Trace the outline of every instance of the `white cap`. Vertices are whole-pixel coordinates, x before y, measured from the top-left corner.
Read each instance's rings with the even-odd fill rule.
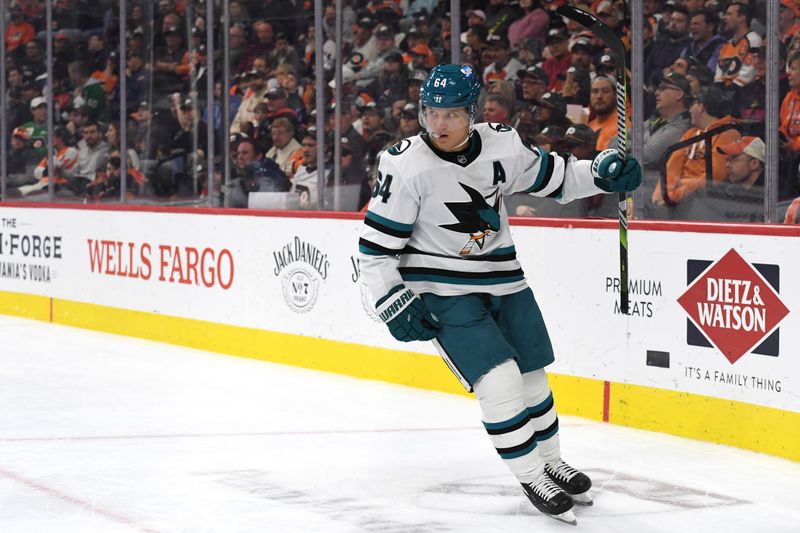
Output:
[[[30,109],[34,109],[40,106],[41,105],[46,105],[47,103],[47,99],[43,97],[39,96],[40,97],[34,97],[31,101],[30,105]]]
[[[346,66],[342,66],[342,80],[343,84],[353,82],[357,79],[354,71],[350,67]],[[334,88],[336,87],[335,79],[329,82],[329,87]]]

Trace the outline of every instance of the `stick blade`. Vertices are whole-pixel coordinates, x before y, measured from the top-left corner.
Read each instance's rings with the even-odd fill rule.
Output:
[[[557,8],[556,12],[561,15],[571,19],[588,28],[599,22],[599,19],[592,14],[570,5],[564,5]]]

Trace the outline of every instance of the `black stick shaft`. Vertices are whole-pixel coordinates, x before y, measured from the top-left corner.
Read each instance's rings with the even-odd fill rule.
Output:
[[[625,50],[624,46],[613,30],[591,13],[586,12],[571,6],[566,5],[558,8],[558,13],[581,24],[598,36],[610,48],[615,59],[616,71],[617,119],[618,119],[617,150],[623,162],[627,156],[626,70]],[[619,231],[620,305],[620,311],[624,314],[629,314],[628,225],[627,213],[628,209],[628,196],[623,191],[618,198]]]

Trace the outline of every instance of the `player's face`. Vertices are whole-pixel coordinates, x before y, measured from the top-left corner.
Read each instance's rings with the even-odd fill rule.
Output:
[[[797,59],[790,62],[787,71],[789,84],[792,88],[796,88],[800,87],[800,60]]]
[[[469,114],[465,108],[439,108],[427,107],[425,110],[425,126],[437,148],[444,151],[454,151],[463,148],[464,142],[469,134],[470,122]]]

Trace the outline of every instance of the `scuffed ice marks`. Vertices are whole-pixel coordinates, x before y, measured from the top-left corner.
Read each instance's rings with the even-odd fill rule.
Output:
[[[593,481],[593,494],[596,500],[605,504],[590,508],[576,507],[572,510],[579,516],[617,516],[669,512],[684,510],[707,509],[747,504],[751,502],[726,495],[697,488],[607,469],[584,469]],[[507,516],[526,515],[542,516],[524,498],[520,489],[506,476],[469,478],[431,486],[417,496],[416,504],[421,508],[438,511],[476,514],[481,515],[503,515]],[[639,501],[635,504],[617,505],[622,498]]]
[[[255,497],[283,504],[296,505],[320,514],[331,520],[354,525],[360,531],[387,533],[435,533],[452,531],[444,524],[433,522],[396,521],[377,515],[382,511],[378,507],[353,498],[337,498],[315,495],[279,484],[272,480],[268,472],[260,470],[235,470],[220,472],[205,472],[196,474],[209,477],[218,483],[247,493]]]

